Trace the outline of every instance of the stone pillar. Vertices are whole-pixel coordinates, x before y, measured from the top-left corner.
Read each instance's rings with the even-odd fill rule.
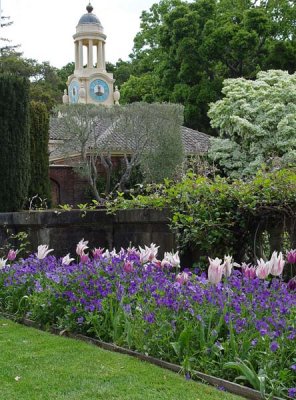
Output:
[[[103,43],[103,44],[102,48],[103,46],[103,51],[102,64],[103,70],[106,70],[106,66],[105,55],[105,43]]]
[[[103,55],[103,50],[102,43],[103,42],[99,41],[97,47],[97,68],[99,69],[103,69],[103,63],[102,65]]]
[[[79,69],[82,69],[83,67],[83,45],[81,39],[79,42]]]
[[[78,69],[79,67],[79,43],[77,40],[75,43],[75,69]]]
[[[89,39],[88,46],[88,68],[93,68],[93,40],[91,39]]]

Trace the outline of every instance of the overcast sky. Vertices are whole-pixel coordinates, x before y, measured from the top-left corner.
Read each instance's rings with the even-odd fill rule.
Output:
[[[20,44],[24,57],[36,59],[40,62],[49,61],[51,65],[59,68],[74,60],[74,47],[72,35],[76,32],[76,26],[80,18],[86,11],[88,0],[0,0],[1,7],[3,16],[10,16],[13,23],[11,27],[3,28],[0,36],[10,38],[13,44]],[[114,62],[121,58],[126,61],[132,50],[134,37],[139,30],[141,12],[149,8],[160,0],[91,0],[94,9],[92,13],[96,14],[104,28],[104,32],[107,36],[106,51],[106,60]]]

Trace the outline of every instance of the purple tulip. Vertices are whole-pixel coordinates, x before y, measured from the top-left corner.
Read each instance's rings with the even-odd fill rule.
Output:
[[[296,249],[295,249],[288,251],[286,255],[287,262],[291,264],[295,264],[296,262]]]
[[[292,278],[288,283],[287,286],[288,290],[293,291],[295,291],[296,289],[296,277]]]

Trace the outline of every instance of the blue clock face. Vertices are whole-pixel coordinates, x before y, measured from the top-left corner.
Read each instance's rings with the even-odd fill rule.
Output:
[[[77,103],[79,98],[79,83],[76,81],[72,81],[70,85],[69,86],[69,91],[70,103]]]
[[[109,96],[109,87],[107,83],[103,80],[99,79],[94,79],[90,84],[90,95],[92,99],[98,102],[104,102]]]

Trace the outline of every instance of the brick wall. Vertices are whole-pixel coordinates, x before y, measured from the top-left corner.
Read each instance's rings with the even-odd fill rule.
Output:
[[[62,204],[66,204],[75,205],[89,201],[91,197],[87,180],[83,178],[73,170],[73,167],[61,165],[57,166],[52,165],[50,168],[51,193],[52,197],[53,205]]]

